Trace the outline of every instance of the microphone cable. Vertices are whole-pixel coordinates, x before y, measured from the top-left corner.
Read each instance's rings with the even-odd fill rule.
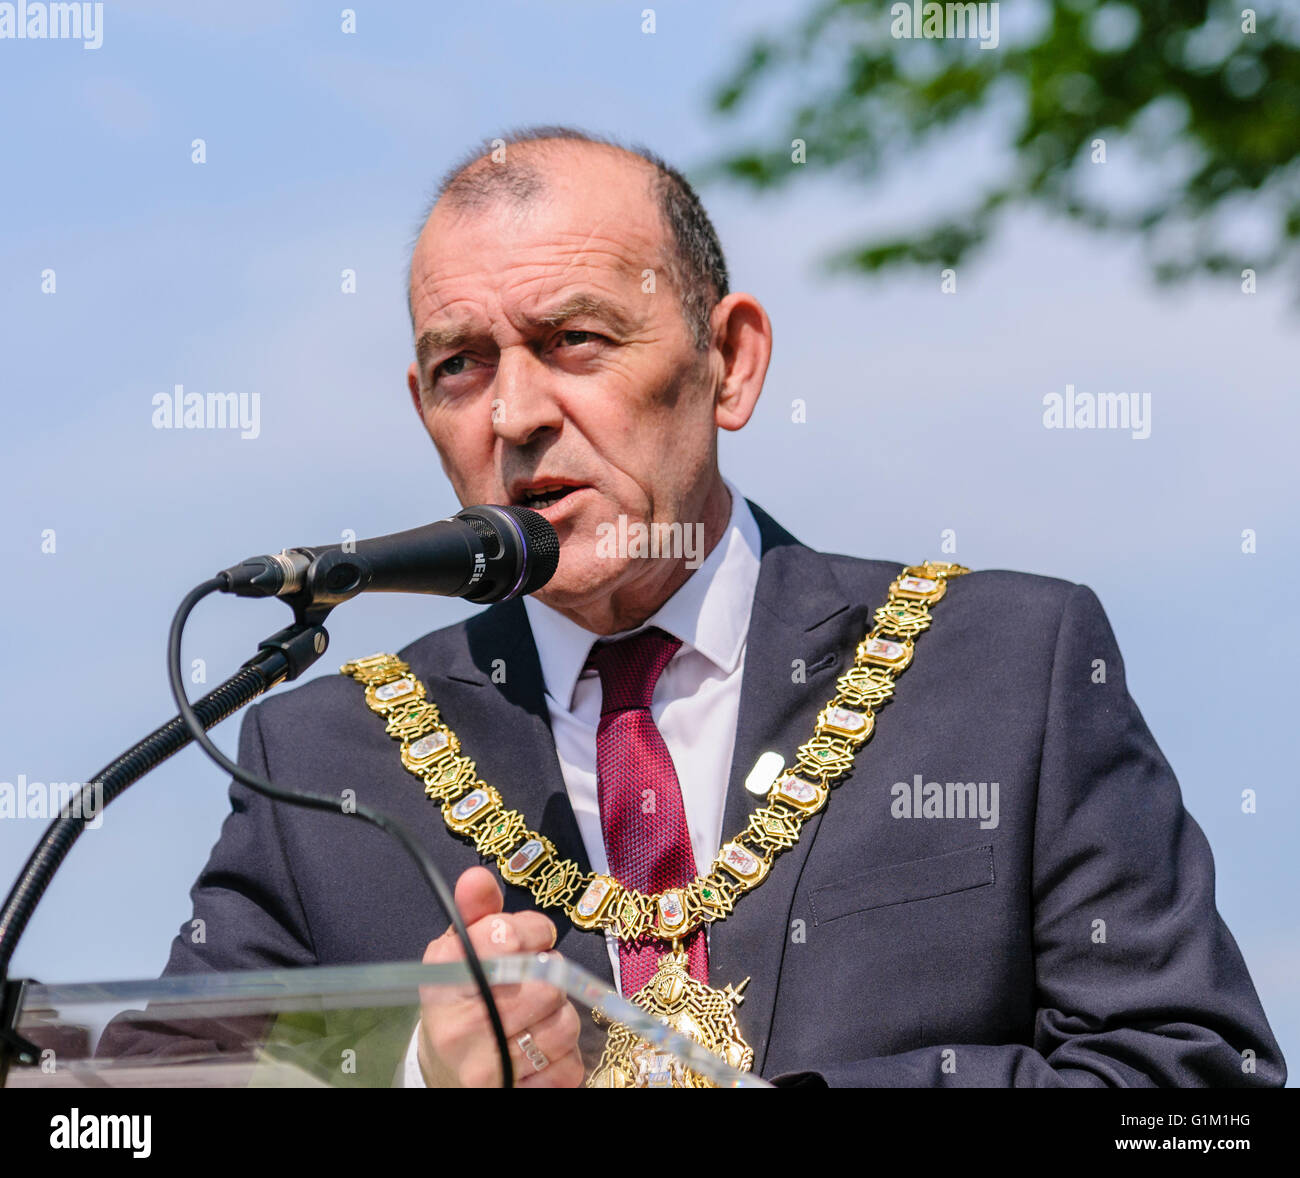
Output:
[[[402,823],[379,811],[357,801],[354,811],[344,811],[337,798],[281,787],[231,761],[209,737],[189,701],[184,685],[181,658],[181,637],[190,614],[201,599],[226,588],[227,580],[224,574],[197,585],[184,597],[172,620],[168,642],[168,679],[179,714],[194,741],[215,764],[252,791],[269,799],[302,807],[355,817],[377,827],[397,840],[419,869],[443,911],[455,929],[470,972],[487,1010],[502,1068],[502,1088],[514,1087],[514,1072],[505,1031],[484,970],[445,879],[429,855]]]

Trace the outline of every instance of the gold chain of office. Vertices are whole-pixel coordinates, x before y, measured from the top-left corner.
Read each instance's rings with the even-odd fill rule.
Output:
[[[365,685],[365,701],[371,710],[385,718],[388,735],[401,742],[401,763],[423,781],[425,794],[439,805],[449,831],[471,840],[482,856],[494,859],[504,880],[528,889],[541,907],[562,907],[573,924],[583,929],[607,929],[622,941],[649,935],[673,942],[657,973],[632,1001],[686,1032],[742,1071],[752,1066],[753,1054],[738,1033],[731,1011],[746,983],[717,992],[689,977],[680,941],[699,926],[728,917],[740,897],[763,882],[777,856],[798,842],[804,821],[825,807],[831,789],[852,770],[854,756],[874,731],[875,710],[892,698],[896,678],[912,662],[915,638],[931,626],[930,607],[944,597],[948,579],[970,571],[955,563],[929,561],[905,568],[890,585],[887,602],[873,613],[874,626],[858,645],[853,666],[838,678],[836,693],[819,714],[813,736],[798,748],[795,765],[779,773],[768,791],[766,804],[752,813],[745,829],[721,848],[709,871],[689,884],[650,895],[624,886],[610,875],[583,871],[575,861],[559,857],[552,841],[529,828],[521,812],[508,808],[498,790],[478,777],[474,760],[462,754],[460,742],[405,661],[387,653],[347,662],[340,670]],[[598,1077],[617,1086],[653,1086],[655,1075],[667,1075],[668,1086],[711,1086],[691,1072],[655,1073],[656,1054],[638,1053],[634,1037],[616,1023]]]

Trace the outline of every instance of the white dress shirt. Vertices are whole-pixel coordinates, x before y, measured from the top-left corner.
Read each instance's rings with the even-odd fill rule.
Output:
[[[650,711],[669,751],[677,773],[697,871],[707,871],[721,844],[721,826],[737,728],[746,639],[762,551],[758,526],[743,496],[727,481],[732,506],[726,531],[707,557],[666,603],[642,625],[610,638],[621,638],[653,625],[681,640],[681,645],[657,681]],[[603,692],[597,672],[583,668],[597,636],[530,596],[523,602],[538,653],[554,740],[564,782],[592,870],[603,873],[609,870],[598,804],[596,738]],[[405,1062],[406,1086],[424,1086],[417,1055],[418,1025]],[[619,980],[618,940],[606,933],[614,979]],[[509,800],[509,783],[498,783]]]

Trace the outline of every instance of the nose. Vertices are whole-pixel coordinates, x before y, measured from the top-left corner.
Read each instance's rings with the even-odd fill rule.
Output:
[[[552,375],[545,364],[525,346],[504,348],[500,353],[493,384],[491,406],[493,430],[498,437],[508,444],[521,447],[540,440],[549,431],[558,432],[563,422],[563,413],[551,387]]]

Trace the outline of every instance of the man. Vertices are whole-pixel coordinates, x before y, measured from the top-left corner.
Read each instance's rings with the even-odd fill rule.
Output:
[[[481,776],[537,837],[547,871],[569,863],[584,883],[544,909],[502,874],[530,871],[522,842],[491,856],[448,827],[350,675],[323,678],[259,704],[244,722],[240,759],[285,785],[356,795],[414,828],[456,884],[456,898],[479,954],[555,950],[624,991],[647,995],[674,969],[680,986],[747,987],[734,1012],[739,1057],[776,1083],[866,1086],[1280,1086],[1285,1068],[1235,943],[1214,908],[1212,855],[1124,684],[1122,661],[1099,603],[1088,588],[1025,574],[915,568],[810,551],[720,476],[716,431],[744,427],[768,369],[772,327],[755,297],[730,291],[718,238],[688,184],[658,159],[554,127],[514,136],[456,169],[443,185],[414,249],[409,286],[417,357],[407,374],[411,398],[461,503],[514,503],[542,511],[562,541],[557,574],[534,598],[506,603],[414,642],[374,683],[425,692]],[[176,939],[167,972],[461,956],[415,872],[378,833],[331,815],[274,805],[232,785],[233,812],[192,895],[208,940]],[[499,1004],[521,1087],[578,1085],[597,1062],[579,1047],[589,1021],[553,989],[529,985]],[[493,1083],[499,1066],[480,1002],[430,999],[409,1043],[407,1081],[417,1085],[445,1067],[467,1084]],[[766,864],[756,864],[753,816],[784,780],[813,800]],[[884,601],[934,605],[925,633],[878,629]],[[631,888],[647,897],[648,926],[595,919],[600,903]],[[698,916],[714,894],[699,882],[724,846],[725,919]],[[683,539],[682,550],[654,555],[612,541],[637,529]],[[853,746],[838,778],[807,768],[813,733],[838,756]],[[842,689],[881,688],[875,710]],[[886,635],[879,659],[859,644],[870,631]],[[762,753],[775,753],[785,768],[751,773]],[[892,682],[904,646],[912,664]],[[875,712],[874,735],[854,730]],[[827,719],[832,697],[851,705]]]

